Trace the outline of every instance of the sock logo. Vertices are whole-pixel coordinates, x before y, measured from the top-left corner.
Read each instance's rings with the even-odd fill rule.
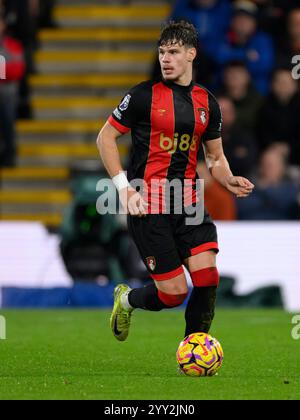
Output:
[[[151,256],[146,258],[147,264],[147,265],[152,272],[155,270],[156,266],[156,260],[154,256]]]

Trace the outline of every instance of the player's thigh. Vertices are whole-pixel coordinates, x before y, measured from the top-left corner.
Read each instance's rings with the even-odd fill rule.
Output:
[[[188,226],[185,222],[185,215],[181,216],[178,216],[175,232],[178,250],[182,260],[189,271],[192,272],[207,268],[216,266],[216,254],[218,251],[218,243],[216,226],[215,226],[207,212],[205,212],[203,223],[196,225]]]
[[[150,214],[143,218],[128,216],[128,226],[129,232],[133,239],[137,247],[141,257],[152,279],[156,281],[167,281],[183,274],[182,261],[177,250],[176,244],[172,234],[167,215],[152,215]]]
[[[211,250],[212,251],[208,251],[197,254],[189,257],[184,260],[184,263],[189,272],[194,272],[203,269],[211,267],[216,267],[216,254],[215,252]]]
[[[162,281],[155,281],[155,282],[157,289],[164,293],[172,295],[182,295],[188,293],[188,286],[186,278],[184,273],[181,274],[171,279]]]

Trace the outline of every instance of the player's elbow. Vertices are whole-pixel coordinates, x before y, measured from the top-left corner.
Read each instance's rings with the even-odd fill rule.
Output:
[[[97,138],[96,143],[98,147],[99,151],[107,146],[105,145],[109,146],[117,142],[118,135],[119,133],[114,129],[107,123],[106,123],[101,130]]]
[[[101,147],[104,142],[106,137],[105,133],[106,129],[105,131],[105,126],[103,126],[99,133],[97,138],[96,143],[99,149]]]
[[[103,142],[103,136],[101,132],[102,131],[100,131],[96,140],[96,144],[99,150],[100,150],[101,147]]]
[[[219,156],[216,154],[211,153],[207,153],[206,156],[206,160],[207,166],[209,170],[212,170],[213,167],[218,166],[218,165],[220,161],[220,156]]]
[[[105,149],[106,144],[111,144],[114,140],[106,131],[104,126],[100,132],[99,133],[96,142],[99,151],[103,150],[104,147]]]
[[[211,169],[215,167],[227,165],[227,160],[225,155],[223,151],[218,151],[214,153],[207,153],[206,156],[206,162],[209,169]]]

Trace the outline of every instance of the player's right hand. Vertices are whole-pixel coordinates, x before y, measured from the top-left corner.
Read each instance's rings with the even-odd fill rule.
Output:
[[[125,188],[121,190],[120,189],[119,195],[121,203],[126,213],[138,217],[145,217],[147,214],[147,204],[143,199],[141,195],[134,189],[130,187],[129,188]]]

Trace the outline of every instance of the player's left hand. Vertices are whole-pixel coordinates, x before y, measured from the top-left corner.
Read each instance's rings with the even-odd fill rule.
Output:
[[[243,177],[235,176],[233,176],[228,179],[226,186],[227,189],[234,194],[239,198],[244,198],[249,196],[253,190],[255,186],[247,179]]]

